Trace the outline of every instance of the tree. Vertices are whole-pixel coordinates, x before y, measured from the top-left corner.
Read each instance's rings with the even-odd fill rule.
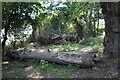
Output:
[[[3,8],[2,9],[3,14],[2,12],[3,19],[2,17],[2,23],[3,27],[2,27],[5,31],[4,32],[2,44],[2,53],[4,53],[5,49],[5,45],[7,38],[8,32],[12,32],[13,30],[13,32],[17,30],[15,29],[19,29],[24,27],[27,21],[28,23],[31,19],[30,14],[31,14],[33,9],[32,5],[34,5],[32,3],[28,3],[20,2],[21,3],[16,2],[12,3],[8,2],[3,2],[5,3],[2,3]]]
[[[32,28],[33,29],[32,34],[32,40],[36,40],[35,41],[39,38],[41,30],[42,25],[44,21],[46,18],[47,14],[43,12],[46,10],[46,9],[43,2],[42,1],[38,3],[35,3],[34,5],[34,9],[33,14],[34,12],[34,17],[31,22]]]
[[[120,29],[119,31],[120,28],[119,23],[118,19],[119,21],[119,15],[118,11],[120,10],[120,3],[116,2],[103,2],[102,4],[101,2],[102,11],[104,15],[105,23],[105,31],[104,46],[104,52],[107,57],[114,58],[118,58],[118,54],[120,53],[120,45],[119,47],[120,43],[119,41]]]
[[[100,12],[98,11],[102,8],[100,8],[100,3],[94,3],[90,2],[82,3],[75,2],[71,3],[70,4],[69,2],[65,4],[68,6],[69,17],[70,17],[69,21],[71,21],[75,20],[76,17],[81,23],[81,26],[82,28],[82,30],[80,30],[81,29],[81,28],[80,28],[79,29],[78,31],[81,31],[84,33],[82,36],[83,38],[84,36],[85,35],[86,35],[90,37],[91,36],[97,35],[96,34],[97,32],[95,31],[98,30],[98,27],[96,30],[96,28],[95,24],[97,20],[99,20],[100,17],[99,16],[97,12]],[[75,26],[78,27],[81,27],[80,26]],[[77,23],[76,21],[75,23]],[[94,21],[94,25],[93,23]],[[78,32],[77,33],[80,34]],[[78,28],[77,29],[76,27],[77,30]]]

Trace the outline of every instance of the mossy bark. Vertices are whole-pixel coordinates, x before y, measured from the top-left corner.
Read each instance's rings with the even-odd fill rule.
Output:
[[[104,50],[105,56],[109,57],[110,58],[117,58],[118,57],[118,53],[120,53],[120,46],[119,48],[120,44],[120,39],[119,41],[120,35],[120,25],[119,24],[120,22],[118,18],[119,18],[118,10],[119,12],[118,8],[120,5],[120,3],[116,2],[103,2],[101,3],[102,11],[104,16],[105,22],[105,31],[104,46]]]

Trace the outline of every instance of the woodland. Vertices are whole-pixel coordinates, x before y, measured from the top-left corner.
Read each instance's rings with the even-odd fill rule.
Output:
[[[2,2],[2,28],[0,32],[1,41],[2,45],[2,76],[3,80],[9,78],[66,78],[112,78],[116,80],[118,79],[118,73],[119,65],[118,67],[120,47],[119,37],[120,33],[119,18],[120,2],[47,2],[41,1],[39,2]]]

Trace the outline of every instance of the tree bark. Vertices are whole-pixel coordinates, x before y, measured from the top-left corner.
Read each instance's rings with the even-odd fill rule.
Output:
[[[34,59],[38,59],[42,60],[40,59],[46,60],[57,63],[64,64],[74,63],[77,64],[89,66],[93,66],[96,64],[94,63],[95,55],[97,53],[93,52],[56,52],[50,51],[52,52],[47,51],[43,51],[43,52],[39,50],[33,50],[23,49],[25,50],[20,50],[10,51],[12,52],[8,51],[11,53],[8,53],[8,56],[13,58],[24,59],[32,59],[30,58]]]
[[[120,48],[118,47],[120,44],[119,40],[120,30],[119,31],[120,27],[119,23],[120,21],[118,21],[119,16],[118,15],[118,10],[119,12],[118,7],[120,6],[118,2],[103,2],[102,4],[101,2],[102,11],[104,16],[105,22],[105,31],[104,46],[104,52],[106,57],[113,58],[118,58],[118,53],[120,53]]]

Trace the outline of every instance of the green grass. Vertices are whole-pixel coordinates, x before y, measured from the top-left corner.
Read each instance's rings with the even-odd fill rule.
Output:
[[[55,63],[51,63],[47,61],[43,60],[39,61],[35,61],[34,65],[33,66],[33,67],[44,74],[49,75],[53,77],[58,77],[56,78],[60,77],[64,77],[63,78],[67,77],[71,74],[72,70],[78,69],[77,65],[75,65],[71,64],[67,66],[68,65],[56,65]]]
[[[58,45],[54,45],[50,46],[50,49],[54,51],[54,50],[65,51],[72,51],[76,50],[76,51],[81,49],[85,47],[84,45],[81,45],[77,43],[68,43],[66,44],[62,45],[64,44]]]
[[[96,37],[92,37],[81,41],[78,43],[85,45],[92,46],[96,45],[101,46],[103,42],[103,36],[100,36]]]
[[[105,37],[101,36],[97,36],[99,37],[92,37],[85,40],[80,41],[80,45],[81,44],[93,47],[96,48],[100,48],[98,49],[103,50],[103,38]]]
[[[80,51],[81,49],[89,47],[90,48],[96,50],[102,55],[103,51],[103,36],[99,36],[97,37],[93,37],[83,40],[79,41],[79,43],[68,43],[64,44],[54,45],[50,46],[50,50],[55,51]]]

